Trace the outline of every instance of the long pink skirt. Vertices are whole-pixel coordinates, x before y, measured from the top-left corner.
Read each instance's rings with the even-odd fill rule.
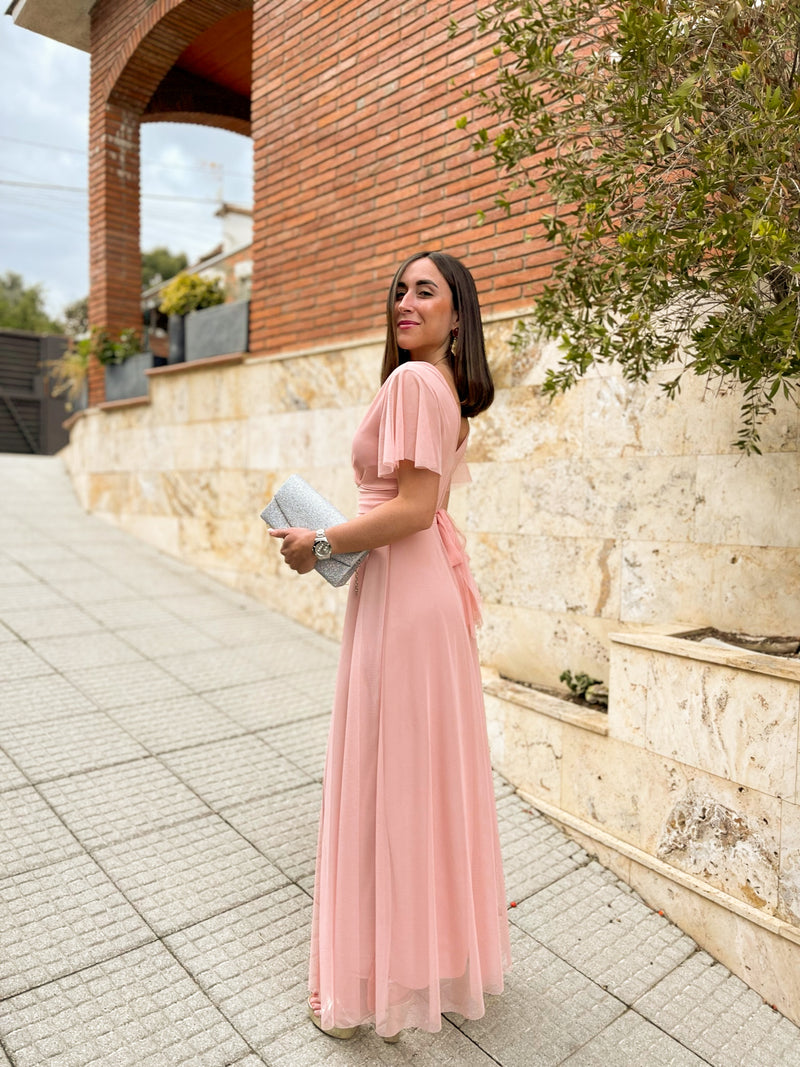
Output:
[[[371,552],[350,588],[326,764],[317,860],[309,987],[322,998],[321,1019],[324,1028],[372,1023],[383,1037],[410,1026],[438,1032],[443,1012],[455,1012],[473,1020],[484,1014],[484,993],[501,993],[510,958],[505,898],[477,647],[465,614],[464,588],[446,514],[440,512],[432,528]]]

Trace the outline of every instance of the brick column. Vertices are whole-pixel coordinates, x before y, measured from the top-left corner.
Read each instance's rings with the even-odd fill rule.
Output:
[[[96,86],[94,70],[90,117],[89,184],[90,275],[89,324],[116,333],[125,328],[141,329],[140,210],[140,158],[139,115],[132,110],[108,103]],[[104,373],[101,365],[93,364],[89,373],[89,402],[92,406],[104,400]]]

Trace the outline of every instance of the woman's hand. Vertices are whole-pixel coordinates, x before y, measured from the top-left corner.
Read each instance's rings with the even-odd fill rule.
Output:
[[[307,573],[313,570],[317,561],[313,551],[315,532],[304,528],[287,528],[268,531],[271,537],[282,539],[281,553],[289,567],[299,574]]]

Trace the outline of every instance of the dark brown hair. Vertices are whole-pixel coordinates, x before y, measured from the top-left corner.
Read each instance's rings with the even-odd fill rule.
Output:
[[[395,325],[395,303],[398,284],[407,267],[414,261],[425,258],[430,259],[448,283],[452,295],[453,305],[458,317],[458,329],[452,361],[456,389],[461,402],[462,415],[472,417],[489,407],[494,397],[494,385],[486,357],[484,338],[477,291],[472,275],[459,260],[444,252],[417,252],[405,260],[396,271],[389,290],[387,301],[387,334],[381,376],[381,385],[399,365],[410,360],[410,353],[397,345]]]

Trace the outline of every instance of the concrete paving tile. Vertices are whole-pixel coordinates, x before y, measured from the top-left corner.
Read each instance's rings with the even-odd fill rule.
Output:
[[[308,784],[312,778],[255,736],[248,735],[162,755],[162,761],[212,807],[220,809]]]
[[[253,1048],[260,1052],[276,1037],[295,1026],[302,1015],[307,991],[308,959],[311,919],[311,902],[296,886],[288,885],[164,939],[167,945],[204,991]]]
[[[262,681],[210,691],[203,694],[205,699],[249,731],[256,732],[273,726],[296,722],[315,717],[322,712],[331,710],[332,703],[326,707],[325,702],[308,692],[309,685],[307,676],[288,675],[281,677],[271,678],[267,684]]]
[[[34,783],[141,758],[147,754],[146,750],[102,712],[93,711],[66,718],[22,725],[7,726],[3,730],[2,741],[4,750]]]
[[[0,793],[15,789],[29,784],[29,780],[9,757],[0,749]]]
[[[190,694],[189,688],[157,664],[144,661],[67,672],[67,677],[97,705],[105,709],[113,709],[126,706],[142,704],[156,694],[163,699]]]
[[[257,665],[272,677],[288,674],[301,674],[313,669],[318,669],[326,667],[335,668],[338,662],[338,654],[333,657],[327,646],[320,646],[307,637],[281,641],[267,641],[259,645],[244,644],[240,650],[242,655]]]
[[[24,564],[33,561],[46,560],[59,561],[57,560],[72,561],[81,558],[76,552],[51,539],[34,541],[33,543],[21,542],[13,543],[5,541],[0,533],[0,538],[3,542],[5,554],[17,562]]]
[[[248,731],[229,717],[215,708],[197,693],[186,696],[162,700],[155,695],[138,705],[112,709],[107,713],[138,741],[153,753],[162,753],[241,735]]]
[[[175,932],[260,896],[286,883],[286,878],[232,828],[215,815],[156,831],[130,841],[98,849],[94,854],[98,862],[160,936]]]
[[[314,899],[315,883],[315,877],[313,873],[297,878],[296,883],[301,890],[312,900]]]
[[[763,1002],[761,998],[742,981],[703,951],[698,951],[635,1002],[635,1010],[717,1067],[800,1067],[800,1029]]]
[[[512,925],[510,932],[513,964],[502,996],[486,998],[486,1015],[481,1020],[460,1022],[462,1030],[503,1067],[554,1067],[601,1032],[626,1010],[619,1001],[537,941]]]
[[[4,616],[3,622],[17,635],[24,640],[70,634],[83,634],[100,630],[100,623],[75,605],[63,603],[63,606],[8,612]]]
[[[78,855],[33,871],[0,880],[0,1000],[106,959],[153,939],[153,934],[124,897],[88,855]]]
[[[216,648],[176,655],[169,650],[167,655],[158,657],[158,664],[194,691],[200,693],[233,685],[256,681],[266,681],[270,675],[269,668],[258,664],[246,657],[240,650],[229,648]]]
[[[105,601],[92,604],[87,609],[98,621],[111,630],[148,626],[160,630],[165,626],[175,624],[177,620],[175,615],[170,612],[162,604],[143,597],[118,601]]]
[[[562,1067],[636,1067],[700,1067],[708,1063],[632,1010],[628,1010],[586,1045],[563,1062]]]
[[[51,664],[30,647],[21,641],[0,643],[0,680],[25,679],[41,675],[51,674],[54,668]]]
[[[164,947],[153,943],[0,1003],[0,1033],[17,1067],[157,1067],[224,1067],[238,1062],[249,1052],[245,1043]]]
[[[108,576],[107,572],[93,562],[74,556],[70,559],[48,559],[30,560],[26,565],[28,571],[40,580],[49,583],[55,581],[86,581],[95,582],[102,581]]]
[[[56,673],[4,682],[0,681],[0,731],[14,724],[27,724],[57,719],[96,709],[96,704],[67,679]]]
[[[43,784],[39,790],[83,845],[90,851],[115,842],[125,841],[156,829],[174,825],[209,814],[209,808],[156,759],[143,759],[98,771],[74,775]]]
[[[220,647],[219,643],[185,621],[175,621],[154,627],[148,626],[126,627],[116,630],[117,636],[146,657],[154,659],[165,654],[165,649],[175,655]]]
[[[158,598],[163,607],[169,611],[169,600],[174,597],[195,596],[199,590],[197,579],[190,571],[179,573],[166,562],[166,558],[157,557],[150,560],[128,558],[126,553],[119,563],[110,564],[109,568],[120,581],[136,589],[139,596]]]
[[[221,809],[221,813],[229,823],[249,841],[292,881],[314,874],[319,820],[322,796],[321,784],[314,784],[285,791],[247,803]]]
[[[30,641],[30,646],[41,658],[57,670],[72,672],[86,668],[115,665],[120,663],[140,661],[142,657],[138,652],[112,634],[104,631],[98,631],[88,636],[84,634],[41,638]]]
[[[38,582],[0,586],[0,615],[13,611],[64,605],[68,602],[68,598],[50,585]]]
[[[308,635],[308,630],[298,623],[276,613],[265,610],[263,614],[249,612],[242,618],[230,615],[216,618],[198,620],[197,627],[220,644],[237,647],[244,643],[258,643],[274,640],[284,641],[290,638],[300,638]]]
[[[254,602],[247,598],[228,590],[223,591],[221,586],[219,591],[210,592],[206,591],[169,596],[165,603],[169,610],[180,617],[193,622],[203,619],[219,618],[225,616],[236,616],[246,614]]]
[[[12,1067],[11,1061],[8,1059],[3,1050],[0,1046],[0,1067]]]
[[[321,783],[324,768],[328,737],[330,728],[330,715],[324,715],[298,723],[274,727],[262,732],[258,735],[277,752],[297,766],[311,778]]]
[[[0,871],[3,877],[8,877],[38,868],[78,854],[82,851],[80,844],[42,797],[31,787],[25,787],[0,794]]]
[[[315,670],[305,669],[298,677],[298,686],[313,699],[317,702],[319,712],[330,712],[333,707],[335,693],[337,670],[337,664],[330,664]]]
[[[14,562],[4,560],[0,562],[0,586],[38,582],[38,576],[30,570]]]
[[[306,1007],[302,1003],[297,1009],[297,1026],[277,1038],[261,1051],[265,1061],[273,1067],[316,1067],[323,1064],[327,1067],[394,1067],[398,1064],[412,1064],[416,1067],[496,1067],[497,1062],[447,1021],[443,1020],[441,1032],[431,1034],[420,1030],[404,1032],[397,1044],[387,1044],[369,1028],[364,1028],[350,1041],[333,1040],[317,1030],[307,1018],[302,1018]]]
[[[506,883],[507,900],[519,903],[546,886],[589,862],[589,857],[578,844],[572,841],[514,793],[501,796],[497,803],[498,822]]]
[[[495,796],[497,801],[506,796],[515,795],[516,791],[514,786],[496,771],[493,770],[493,776]]]
[[[55,778],[143,758],[147,751],[107,715],[95,711],[60,719],[53,719],[7,727],[3,731],[3,748],[33,783]]]
[[[574,870],[522,902],[510,915],[511,921],[539,940],[564,960],[628,1005],[696,951],[694,942],[666,919],[654,912],[609,871],[593,861],[587,865]]]
[[[137,591],[104,572],[104,576],[99,580],[52,579],[49,585],[65,599],[86,606],[93,603],[123,599],[135,599],[140,595]]]

